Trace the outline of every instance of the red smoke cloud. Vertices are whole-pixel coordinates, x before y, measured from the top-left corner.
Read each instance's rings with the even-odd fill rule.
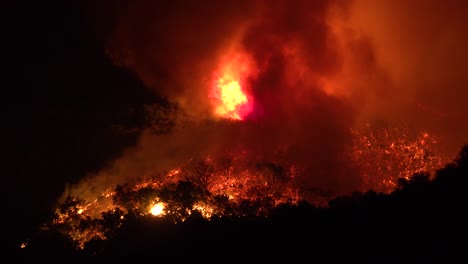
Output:
[[[416,127],[429,129],[443,137],[445,145],[450,156],[454,156],[459,150],[461,145],[468,142],[468,127],[464,121],[468,113],[464,106],[467,93],[468,75],[468,54],[465,48],[468,44],[468,30],[467,26],[468,2],[459,0],[439,1],[434,0],[426,1],[419,0],[411,1],[367,1],[361,0],[354,3],[349,12],[350,16],[348,28],[352,28],[355,35],[367,36],[370,47],[376,66],[386,75],[389,82],[386,86],[385,97],[376,98],[377,103],[381,105],[375,112],[388,119],[402,120]]]
[[[246,151],[251,159],[263,161],[270,160],[296,164],[303,172],[300,180],[304,186],[346,193],[359,188],[361,180],[350,161],[349,152],[352,143],[350,128],[366,122],[379,121],[410,124],[419,129],[432,129],[443,136],[453,135],[452,150],[456,152],[466,138],[467,126],[459,123],[466,112],[461,106],[463,97],[458,94],[467,83],[466,61],[466,30],[461,23],[465,16],[463,2],[450,1],[446,2],[366,1],[138,1],[127,2],[112,1],[86,6],[93,15],[89,21],[103,41],[113,61],[132,70],[155,92],[178,104],[193,122],[166,135],[155,135],[148,131],[142,134],[139,145],[118,160],[106,174],[111,182],[117,182],[155,168],[169,168],[194,155],[214,155],[218,152],[240,149]],[[253,70],[245,78],[243,86],[253,98],[253,109],[241,123],[218,119],[210,97],[212,78],[224,57],[231,54],[245,54],[252,59]],[[459,122],[455,132],[451,122]]]

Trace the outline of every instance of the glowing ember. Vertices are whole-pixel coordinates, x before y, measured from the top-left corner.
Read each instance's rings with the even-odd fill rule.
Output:
[[[436,138],[424,132],[412,135],[408,129],[404,128],[365,128],[361,129],[353,129],[352,132],[354,136],[353,157],[353,161],[361,170],[364,186],[364,190],[371,189],[379,192],[388,193],[392,192],[396,187],[399,178],[409,179],[415,173],[427,172],[431,174],[448,162],[448,158],[444,156],[438,151]]]
[[[209,206],[202,204],[195,204],[192,209],[192,210],[196,210],[200,212],[204,218],[210,218],[212,215],[214,211],[214,209]]]
[[[213,100],[215,114],[220,117],[241,120],[245,118],[252,110],[252,99],[246,92],[246,87],[245,78],[251,74],[251,66],[247,57],[239,55],[232,58],[230,58],[221,63],[220,69],[215,73],[214,82],[210,96]]]
[[[151,207],[150,212],[151,214],[157,216],[162,214],[163,212],[164,207],[163,203],[157,203],[155,204]]]

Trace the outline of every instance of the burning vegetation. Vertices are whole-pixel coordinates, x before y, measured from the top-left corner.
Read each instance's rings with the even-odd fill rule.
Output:
[[[68,196],[64,202],[59,205],[51,222],[43,226],[45,229],[60,228],[69,235],[79,248],[83,248],[90,240],[104,240],[115,232],[128,218],[153,216],[174,223],[183,222],[194,214],[209,220],[227,217],[249,218],[267,217],[273,209],[285,204],[294,205],[306,199],[316,206],[327,207],[327,202],[339,194],[311,188],[306,188],[297,180],[301,169],[292,164],[251,161],[239,151],[215,157],[204,157],[192,158],[180,167],[167,171],[151,171],[124,184],[111,185],[102,193],[84,198]],[[352,129],[353,141],[352,162],[362,175],[362,191],[371,190],[387,194],[394,191],[400,178],[408,180],[413,174],[426,172],[431,173],[443,166],[447,160],[437,152],[437,139],[425,132],[411,136],[409,129],[397,128],[370,129],[367,125],[366,129]],[[314,192],[312,200],[310,192]]]
[[[143,152],[144,165],[142,169],[130,170],[134,175],[126,178],[124,183],[103,185],[101,181],[93,184],[104,192],[81,186],[59,204],[51,221],[44,225],[43,229],[58,229],[64,231],[81,250],[91,241],[104,240],[113,235],[129,218],[150,217],[176,224],[195,216],[209,220],[227,218],[265,218],[277,207],[283,205],[296,205],[305,200],[315,206],[326,207],[331,199],[344,193],[324,187],[317,183],[304,182],[304,178],[322,181],[321,177],[338,177],[331,174],[347,170],[323,171],[334,166],[344,165],[358,172],[361,183],[355,191],[373,191],[388,194],[394,191],[400,178],[407,180],[415,174],[427,172],[431,174],[448,162],[437,149],[437,138],[425,132],[415,134],[407,128],[377,128],[367,125],[362,128],[352,128],[345,132],[340,121],[323,124],[322,119],[340,120],[343,113],[334,111],[325,111],[315,116],[317,111],[308,104],[282,104],[278,97],[263,99],[263,113],[260,118],[249,118],[254,111],[254,99],[251,93],[251,87],[258,72],[251,58],[245,53],[238,52],[223,58],[212,76],[212,82],[206,95],[210,99],[212,115],[220,119],[208,120],[191,116],[174,104],[158,105],[145,105],[147,120],[146,134],[157,143],[147,148],[157,150],[158,158]],[[316,104],[325,109],[333,109],[341,103],[314,89]],[[278,120],[287,120],[290,116],[316,119],[316,124],[306,126],[301,120],[288,124],[296,130],[294,135],[290,135],[291,129],[279,129],[283,124]],[[333,134],[338,133],[342,141],[336,143],[332,136],[326,135],[327,142],[334,146],[323,145],[321,132],[311,141],[308,132],[316,133],[322,129],[330,130]],[[174,154],[181,163],[169,169],[159,169],[160,159]],[[349,159],[341,163],[334,159],[339,156]],[[290,84],[284,83],[284,87],[276,87],[286,92]],[[333,152],[323,159],[327,147]],[[281,106],[289,106],[288,111],[280,110]],[[331,179],[332,185],[343,178]],[[216,152],[209,148],[218,144]],[[199,149],[191,148],[201,142]],[[265,103],[270,99],[278,104]],[[350,144],[351,149],[340,146]],[[265,115],[269,111],[277,115]],[[322,174],[312,175],[315,170]],[[344,140],[349,134],[350,142]],[[256,139],[262,143],[257,146]],[[275,135],[270,138],[266,133]],[[310,152],[311,147],[318,149]],[[351,173],[342,177],[351,177]],[[136,166],[143,165],[136,161]],[[342,155],[337,153],[347,151]]]
[[[391,193],[397,186],[398,179],[402,178],[407,180],[415,174],[427,172],[432,175],[438,169],[442,168],[445,164],[449,162],[449,159],[443,155],[439,148],[437,137],[425,132],[414,133],[407,128],[402,127],[384,128],[376,129],[366,126],[367,127],[356,129],[352,129],[354,143],[353,146],[353,161],[359,169],[363,182],[363,189],[367,190],[371,189],[383,193]]]
[[[273,209],[285,204],[293,205],[305,200],[316,206],[327,206],[330,200],[346,192],[372,190],[386,195],[395,190],[400,179],[408,180],[414,174],[426,172],[432,174],[448,161],[437,148],[437,138],[428,132],[415,132],[403,127],[353,127],[362,109],[354,109],[357,100],[368,101],[371,109],[371,98],[379,98],[381,93],[373,88],[389,83],[374,60],[373,52],[364,40],[348,39],[346,26],[341,32],[330,17],[334,6],[325,1],[319,1],[309,6],[308,1],[296,1],[291,4],[280,1],[271,5],[263,2],[246,12],[230,17],[218,32],[203,31],[204,37],[192,34],[199,31],[187,15],[157,17],[153,27],[137,13],[124,16],[130,20],[118,25],[135,25],[118,29],[109,48],[111,58],[132,69],[145,84],[167,99],[168,104],[146,105],[147,125],[135,150],[116,162],[117,166],[106,171],[108,177],[97,177],[92,189],[83,184],[62,200],[53,218],[44,228],[60,228],[81,248],[93,240],[106,240],[130,218],[150,217],[180,224],[194,215],[210,220],[226,217],[267,217]],[[200,8],[199,27],[207,28],[213,21],[200,19],[214,15],[224,18],[223,14],[199,7],[197,3],[193,8]],[[366,84],[349,76],[377,76]],[[135,41],[143,36],[129,28],[139,28],[144,23],[144,41]],[[174,34],[165,35],[172,30],[159,25],[174,25]],[[153,58],[147,55],[157,50],[165,51]],[[122,59],[118,55],[122,50],[129,51]],[[165,76],[162,81],[154,76]]]
[[[139,1],[121,6],[117,0],[115,10],[123,10],[106,18],[111,8],[107,8],[95,23],[106,20],[105,50],[113,64],[129,69],[146,88],[154,90],[158,103],[144,105],[147,124],[119,131],[138,136],[136,144],[122,152],[111,164],[102,165],[96,174],[85,177],[65,191],[49,221],[42,226],[42,230],[54,230],[66,235],[81,250],[97,241],[107,241],[134,219],[143,219],[179,226],[196,218],[210,223],[226,219],[269,219],[276,209],[307,202],[318,208],[332,207],[334,198],[354,192],[369,192],[352,197],[359,201],[393,194],[402,182],[407,185],[424,183],[449,161],[439,149],[437,135],[420,129],[437,120],[437,125],[452,130],[451,122],[464,114],[455,114],[458,109],[432,103],[431,88],[446,91],[447,87],[462,87],[443,80],[463,76],[462,85],[467,75],[455,66],[452,74],[431,80],[438,68],[424,68],[419,58],[433,58],[432,43],[449,45],[451,41],[433,41],[415,47],[430,47],[430,52],[414,55],[416,63],[395,59],[409,56],[397,56],[403,47],[389,41],[394,31],[382,31],[372,18],[355,19],[351,6],[341,1],[280,1],[212,2],[204,6],[193,0],[183,3]],[[421,128],[356,126],[356,120],[366,119],[418,120]],[[349,234],[358,235],[352,218],[348,223],[339,218],[330,225],[349,225]],[[414,105],[425,106],[426,101],[430,107],[418,107],[418,112],[412,111]],[[414,76],[426,76],[426,81],[413,80]],[[455,103],[463,97],[454,92]],[[29,247],[25,241],[20,248]],[[413,86],[414,91],[404,91]],[[334,206],[341,206],[339,199]]]
[[[102,227],[112,221],[116,230],[129,215],[134,217],[150,215],[167,219],[175,223],[182,222],[195,212],[207,219],[223,217],[266,217],[270,210],[279,204],[285,203],[294,204],[300,200],[299,192],[294,183],[295,172],[293,167],[287,169],[270,164],[249,164],[244,160],[224,157],[217,159],[204,159],[190,160],[183,167],[166,172],[154,172],[150,175],[126,184],[109,187],[108,191],[91,200],[84,200],[77,197],[67,197],[66,201],[57,208],[54,220],[43,228],[64,227],[72,239],[78,243],[80,247],[84,247],[85,243],[93,239],[106,239],[114,230],[108,230]]]

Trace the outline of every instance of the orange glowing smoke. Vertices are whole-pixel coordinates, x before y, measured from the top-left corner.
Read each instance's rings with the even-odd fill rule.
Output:
[[[243,54],[237,54],[237,55],[226,57],[220,64],[219,68],[215,73],[212,88],[209,96],[212,100],[215,115],[224,118],[239,120],[243,119],[253,110],[253,99],[247,92],[247,86],[246,79],[252,75],[252,63],[248,56]]]

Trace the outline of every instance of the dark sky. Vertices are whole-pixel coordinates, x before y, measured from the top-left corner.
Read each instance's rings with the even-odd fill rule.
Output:
[[[345,190],[357,185],[356,174],[343,179],[340,170],[348,165],[341,155],[351,140],[346,128],[371,120],[405,123],[440,135],[450,156],[457,153],[461,145],[468,141],[467,109],[468,60],[467,3],[462,1],[285,1],[161,1],[55,1],[10,3],[6,8],[6,35],[2,37],[5,47],[7,71],[3,80],[3,149],[6,213],[15,217],[4,217],[16,239],[34,229],[48,213],[68,183],[75,183],[90,173],[106,174],[124,167],[109,182],[119,182],[150,166],[157,157],[161,166],[170,166],[191,153],[213,153],[221,149],[242,146],[252,149],[252,155],[267,157],[278,146],[288,146],[287,158],[320,173],[304,180],[305,184],[313,184]],[[205,85],[222,56],[239,51],[249,54],[256,65],[256,72],[249,82],[250,91],[256,101],[256,111],[249,121],[233,127],[220,122],[211,127],[193,127],[190,135],[178,132],[162,137],[139,132],[143,119],[143,104],[156,102],[160,96],[179,104],[190,116],[201,120],[214,118]]]

